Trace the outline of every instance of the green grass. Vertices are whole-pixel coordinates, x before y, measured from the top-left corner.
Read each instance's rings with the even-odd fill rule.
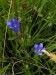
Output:
[[[56,75],[56,63],[54,61],[50,60],[50,58],[44,54],[41,56],[37,56],[34,52],[34,44],[36,43],[38,44],[42,42],[44,43],[44,47],[45,47],[47,51],[56,53],[56,0],[12,0],[12,5],[10,1],[6,0],[0,0],[0,75]],[[16,20],[19,16],[21,18],[21,22],[20,23],[21,29],[20,33],[16,33],[13,31],[8,27],[7,28],[6,21],[10,21],[13,16]],[[22,4],[25,3],[26,3],[26,8],[23,9]],[[5,39],[5,35],[6,33],[6,37]],[[16,36],[20,35],[19,36],[19,37]]]

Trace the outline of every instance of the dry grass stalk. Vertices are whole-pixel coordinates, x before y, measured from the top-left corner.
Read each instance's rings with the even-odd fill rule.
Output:
[[[50,57],[52,61],[53,60],[56,64],[56,55],[53,53],[49,53],[48,51],[44,50],[43,49],[43,53]]]

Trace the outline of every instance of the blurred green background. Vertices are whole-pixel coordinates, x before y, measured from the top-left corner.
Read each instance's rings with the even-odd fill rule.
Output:
[[[56,62],[55,64],[52,60],[51,61],[49,57],[44,54],[41,56],[37,56],[34,52],[34,44],[36,43],[38,44],[42,42],[44,43],[44,47],[45,47],[47,51],[51,52],[56,53],[56,0],[4,0],[0,0],[0,75],[56,75]],[[13,31],[8,27],[7,28],[6,22],[12,20],[10,19],[14,17],[15,19],[20,18],[21,18],[21,22],[20,23],[21,29],[19,33],[16,33]],[[5,36],[6,33],[6,38]],[[12,3],[10,2],[12,1]]]

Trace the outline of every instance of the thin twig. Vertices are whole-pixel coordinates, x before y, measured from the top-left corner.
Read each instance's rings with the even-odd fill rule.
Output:
[[[20,63],[18,62],[22,62],[22,59],[21,61],[17,61],[13,64],[12,69],[12,75],[16,75],[14,73],[14,68],[15,64]],[[21,72],[17,73],[19,74],[23,73]]]

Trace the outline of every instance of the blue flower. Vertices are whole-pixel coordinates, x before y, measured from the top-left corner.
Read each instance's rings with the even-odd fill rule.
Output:
[[[20,24],[20,20],[21,19],[15,20],[13,17],[9,23],[9,21],[5,23],[12,29],[12,30],[16,32],[20,31],[20,26],[19,22]]]
[[[42,55],[44,53],[41,51],[46,49],[44,48],[43,47],[43,43],[38,44],[40,45],[36,44],[34,46],[34,51],[36,54],[37,55]]]

